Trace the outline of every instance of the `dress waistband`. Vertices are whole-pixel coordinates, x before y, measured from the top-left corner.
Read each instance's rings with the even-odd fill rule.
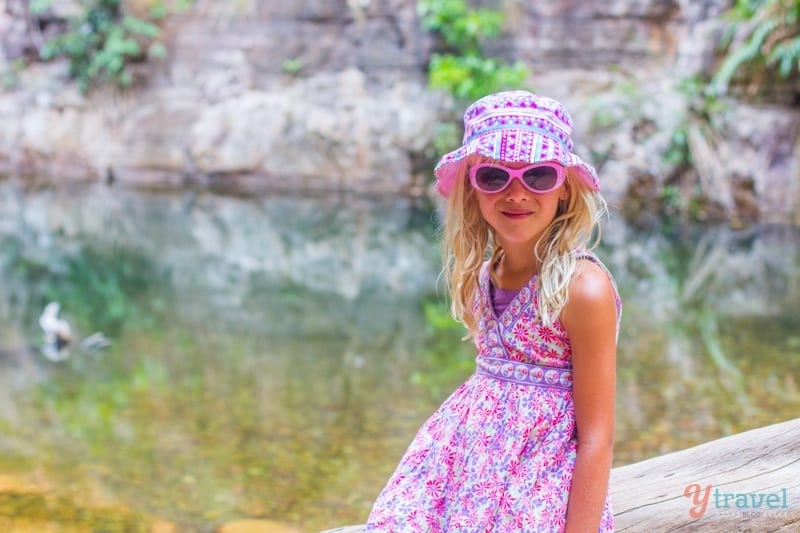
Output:
[[[486,375],[498,379],[526,385],[549,387],[565,390],[572,390],[573,373],[571,369],[513,361],[507,359],[480,355],[476,359],[476,373]]]

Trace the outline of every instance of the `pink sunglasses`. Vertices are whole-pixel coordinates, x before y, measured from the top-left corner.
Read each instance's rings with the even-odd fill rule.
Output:
[[[519,179],[528,190],[537,194],[547,193],[556,189],[564,183],[566,176],[566,169],[562,165],[552,162],[545,162],[530,165],[520,168],[511,168],[495,163],[483,163],[472,166],[469,170],[470,181],[475,189],[485,193],[498,193],[506,189],[513,179]]]

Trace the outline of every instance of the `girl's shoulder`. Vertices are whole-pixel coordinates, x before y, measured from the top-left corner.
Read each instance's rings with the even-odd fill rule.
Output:
[[[589,260],[585,260],[580,262],[576,271],[570,282],[569,289],[570,298],[577,296],[581,296],[584,298],[602,298],[609,295],[609,288],[614,289],[613,280],[610,274],[601,264]]]
[[[612,274],[606,266],[593,252],[582,250],[575,255],[578,261],[579,267],[576,271],[576,277],[586,271],[590,272],[589,276],[599,282],[604,280],[610,282],[616,294],[617,288],[616,283]]]
[[[593,253],[586,251],[582,251],[577,254],[578,267],[570,283],[568,300],[572,300],[577,303],[601,302],[609,298],[613,299],[618,318],[621,313],[622,303],[614,277],[602,261]]]

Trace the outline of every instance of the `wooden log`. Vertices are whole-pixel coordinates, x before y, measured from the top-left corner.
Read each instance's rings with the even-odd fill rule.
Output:
[[[690,448],[628,465],[612,469],[611,489],[617,532],[689,532],[700,531],[712,533],[749,532],[800,532],[800,418],[725,437]],[[357,525],[328,530],[321,533],[363,533],[364,525]]]
[[[755,532],[800,531],[800,418],[729,436],[691,448],[613,469],[611,483],[616,526],[618,532],[652,531]]]

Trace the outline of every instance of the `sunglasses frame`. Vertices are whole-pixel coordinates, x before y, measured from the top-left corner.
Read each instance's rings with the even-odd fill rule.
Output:
[[[518,168],[511,168],[501,164],[495,163],[481,163],[474,165],[469,168],[469,175],[471,184],[476,190],[486,194],[495,194],[506,190],[514,179],[518,179],[527,190],[535,194],[543,194],[551,192],[559,188],[566,181],[566,168],[556,162],[541,162],[528,165]],[[544,190],[540,190],[532,188],[525,181],[523,177],[524,173],[532,169],[542,167],[549,167],[555,169],[557,177],[556,182],[551,188]],[[476,175],[478,170],[486,167],[501,170],[507,173],[509,178],[505,184],[500,188],[496,190],[488,191],[482,188],[478,185]]]

